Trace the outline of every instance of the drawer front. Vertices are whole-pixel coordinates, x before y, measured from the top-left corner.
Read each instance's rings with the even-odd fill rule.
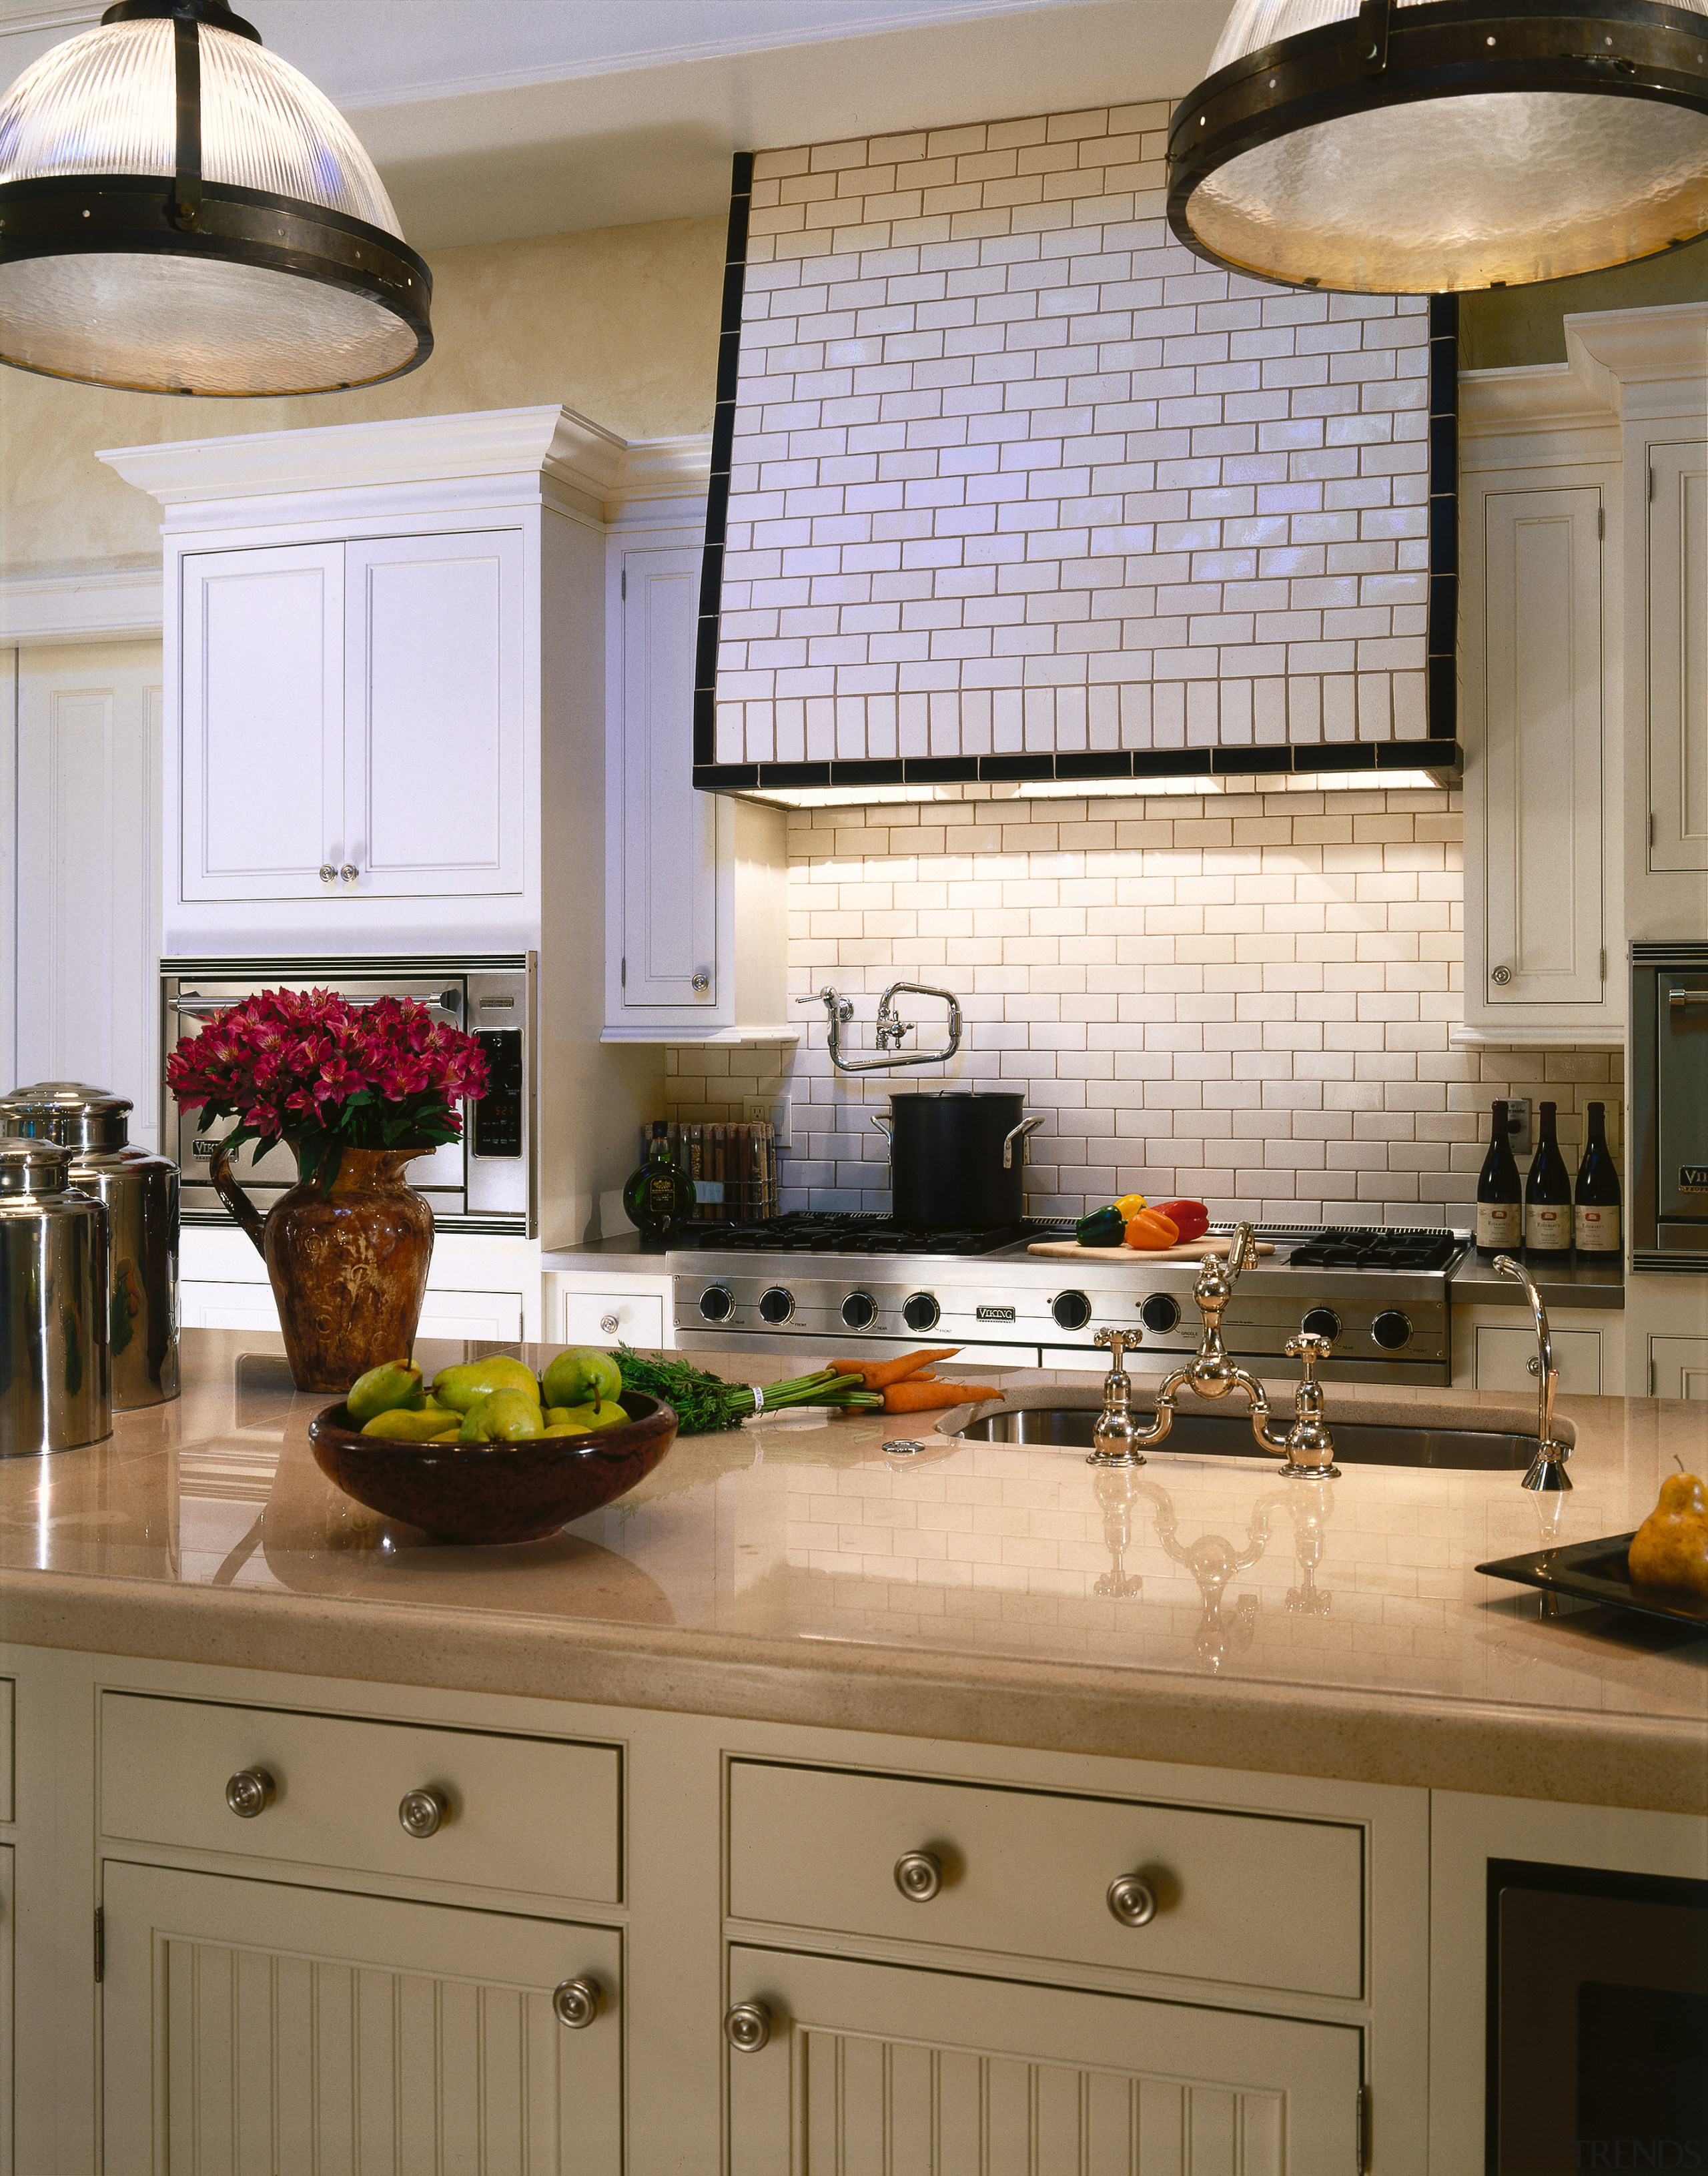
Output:
[[[408,1879],[453,1882],[508,1891],[616,1902],[620,1897],[620,1751],[610,1747],[112,1693],[102,1697],[101,1831],[109,1838]],[[275,1786],[271,1802],[251,1818],[234,1814],[226,1801],[228,1779],[250,1769],[264,1771]],[[409,1792],[436,1791],[447,1806],[437,1831],[420,1837],[405,1831],[399,1809]]]
[[[742,1920],[1161,1974],[1188,1979],[1356,1999],[1363,1993],[1363,1834],[1352,1825],[736,1761],[730,1779],[730,1912]],[[1154,1890],[1157,1909],[1147,1923],[1129,1927],[1114,1916],[1107,1892],[1118,1878],[1137,1874]],[[902,1895],[895,1869],[906,1853],[930,1853],[942,1866],[942,1887],[925,1901]]]
[[[1478,1389],[1536,1393],[1538,1379],[1531,1368],[1537,1356],[1537,1339],[1533,1329],[1479,1325],[1476,1331],[1476,1380]],[[1595,1395],[1601,1392],[1602,1341],[1599,1331],[1564,1330],[1551,1325],[1551,1341],[1562,1395]]]
[[[567,1289],[562,1295],[561,1336],[568,1344],[609,1345],[619,1340],[643,1349],[659,1350],[665,1345],[664,1302],[658,1294],[640,1293],[601,1294]]]

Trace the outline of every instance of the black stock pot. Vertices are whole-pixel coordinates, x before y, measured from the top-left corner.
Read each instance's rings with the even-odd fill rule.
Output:
[[[1024,1096],[1019,1093],[924,1092],[892,1095],[889,1117],[873,1113],[871,1123],[889,1135],[894,1216],[900,1223],[927,1230],[990,1230],[1021,1218],[1025,1139],[1042,1118],[1024,1117]]]

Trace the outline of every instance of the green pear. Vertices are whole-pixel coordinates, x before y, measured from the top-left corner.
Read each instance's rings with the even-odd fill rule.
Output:
[[[582,1434],[598,1431],[625,1423],[628,1417],[618,1402],[607,1399],[596,1409],[589,1404],[574,1407],[554,1406],[547,1411],[547,1434]]]
[[[531,1399],[537,1411],[542,1401],[538,1380],[523,1362],[507,1356],[499,1355],[440,1370],[432,1381],[432,1395],[442,1406],[465,1414],[478,1399],[495,1390],[513,1390]]]
[[[454,1430],[460,1418],[452,1412],[393,1406],[376,1414],[360,1430],[363,1436],[416,1443],[432,1441],[449,1427]]]
[[[463,1415],[459,1439],[465,1444],[519,1441],[540,1436],[543,1433],[542,1415],[538,1403],[521,1390],[499,1387],[476,1399]]]
[[[614,1355],[597,1348],[570,1347],[559,1353],[549,1365],[542,1379],[543,1404],[547,1406],[574,1406],[617,1401],[622,1390],[621,1368]]]
[[[352,1423],[360,1428],[380,1413],[419,1401],[422,1381],[422,1370],[405,1357],[383,1363],[362,1374],[347,1394],[345,1403]]]

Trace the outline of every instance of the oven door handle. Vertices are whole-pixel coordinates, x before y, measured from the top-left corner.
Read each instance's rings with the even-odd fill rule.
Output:
[[[375,993],[376,996],[416,998],[457,1019],[464,1009],[463,994],[442,984],[413,986],[398,983]],[[208,998],[193,992],[167,1000],[169,1009],[177,1013],[193,1016],[221,1012],[245,1001],[245,997]]]

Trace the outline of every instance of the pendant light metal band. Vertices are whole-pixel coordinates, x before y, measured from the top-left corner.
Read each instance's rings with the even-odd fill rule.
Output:
[[[180,16],[173,20],[176,82],[176,168],[172,216],[176,225],[183,229],[195,229],[200,216],[202,193],[202,145],[199,31],[195,19]]]
[[[262,41],[258,30],[234,14],[223,0],[114,0],[114,3],[105,9],[100,19],[103,25],[126,21],[156,19],[188,20],[209,24],[259,45]]]
[[[1607,95],[1668,103],[1708,114],[1708,24],[1700,14],[1654,0],[1428,0],[1428,4],[1393,8],[1390,0],[1363,0],[1356,15],[1259,49],[1205,79],[1177,109],[1169,129],[1167,217],[1175,236],[1200,257],[1246,276],[1273,276],[1220,255],[1194,231],[1191,200],[1199,184],[1229,160],[1300,131],[1402,103],[1493,92]]]

